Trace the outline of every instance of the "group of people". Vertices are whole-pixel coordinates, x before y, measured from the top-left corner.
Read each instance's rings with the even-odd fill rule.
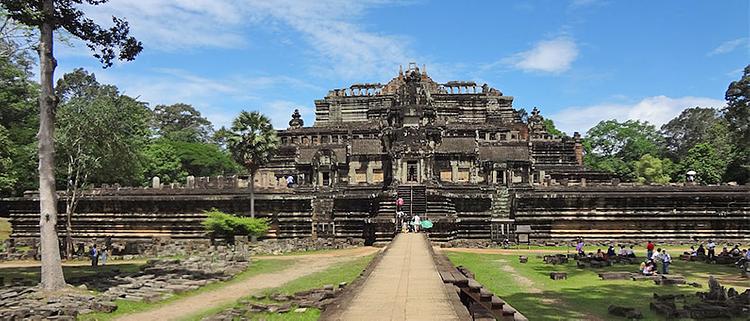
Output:
[[[655,244],[648,240],[647,247],[647,257],[646,261],[642,262],[640,266],[640,270],[643,275],[654,275],[659,273],[659,265],[661,265],[661,274],[669,274],[669,268],[672,262],[672,258],[670,254],[665,249],[657,248],[654,253]]]
[[[595,254],[590,253],[587,255],[584,250],[585,244],[582,239],[579,239],[576,246],[576,250],[579,256],[588,256],[592,257],[596,260],[603,261],[607,261],[616,257],[624,257],[635,258],[636,256],[632,245],[628,247],[622,244],[619,244],[619,251],[616,251],[614,244],[609,246],[605,253],[600,247]]]
[[[418,233],[422,229],[423,221],[429,221],[429,219],[425,217],[423,218],[416,213],[410,217],[407,217],[406,213],[402,209],[404,202],[403,198],[399,197],[396,202],[397,208],[396,216],[397,222],[397,226],[401,227],[401,232],[413,232]],[[431,225],[426,227],[428,228],[432,225]]]
[[[91,266],[94,267],[98,266],[100,262],[102,265],[106,265],[107,258],[111,255],[111,249],[106,247],[103,249],[98,249],[96,244],[93,244],[89,251],[89,257],[91,261]]]

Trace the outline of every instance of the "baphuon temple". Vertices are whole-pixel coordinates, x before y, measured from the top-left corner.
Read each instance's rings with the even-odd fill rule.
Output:
[[[291,116],[288,129],[278,131],[282,144],[274,160],[256,174],[256,213],[272,221],[271,239],[310,238],[359,239],[366,243],[387,242],[396,235],[396,199],[403,198],[405,215],[417,214],[434,222],[428,233],[434,242],[518,240],[520,236],[533,242],[579,238],[619,240],[715,238],[720,239],[750,239],[750,188],[746,186],[700,186],[688,183],[665,186],[646,186],[622,181],[608,173],[589,170],[583,164],[583,150],[580,134],[560,137],[549,134],[537,107],[525,118],[513,105],[513,98],[490,86],[469,81],[434,82],[425,69],[411,64],[386,84],[366,83],[329,91],[326,97],[315,101],[315,123],[307,127],[297,109]],[[200,222],[205,216],[204,211],[213,208],[236,214],[249,214],[248,179],[241,177],[190,178],[183,184],[163,185],[156,178],[150,188],[107,186],[93,190],[82,199],[73,222],[75,238],[147,239],[164,236],[177,239],[194,239],[206,237]],[[10,216],[16,241],[38,236],[38,199],[33,191],[24,197],[0,200],[0,215]]]

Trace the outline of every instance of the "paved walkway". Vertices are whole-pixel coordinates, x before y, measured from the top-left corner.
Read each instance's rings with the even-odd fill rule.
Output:
[[[423,234],[399,234],[391,243],[386,253],[340,316],[336,316],[336,320],[358,320],[362,321],[379,320],[458,320],[442,281],[437,271],[429,248],[430,244]]]

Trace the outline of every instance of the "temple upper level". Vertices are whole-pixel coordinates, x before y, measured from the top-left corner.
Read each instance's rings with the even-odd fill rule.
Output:
[[[325,98],[315,101],[315,119],[314,127],[344,127],[359,126],[363,123],[378,124],[385,126],[419,125],[424,123],[416,119],[426,119],[436,125],[444,125],[464,123],[502,125],[506,128],[521,122],[512,105],[513,98],[485,84],[479,85],[472,81],[450,81],[443,83],[436,82],[428,74],[424,65],[421,69],[411,62],[406,70],[400,68],[398,75],[385,84],[377,83],[358,83],[345,88],[331,90]]]

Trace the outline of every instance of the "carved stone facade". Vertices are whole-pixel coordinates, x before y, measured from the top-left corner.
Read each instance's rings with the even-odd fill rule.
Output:
[[[480,86],[468,81],[451,81],[440,85],[412,63],[406,71],[401,70],[398,75],[386,84],[355,84],[348,88],[331,90],[326,98],[315,101],[316,121],[312,127],[302,127],[299,112],[295,110],[289,128],[279,132],[283,145],[281,152],[272,164],[261,171],[262,183],[270,183],[269,187],[286,185],[282,178],[292,175],[299,187],[342,187],[360,185],[375,185],[386,188],[407,184],[438,186],[447,184],[507,187],[529,187],[535,184],[541,184],[558,173],[581,173],[602,176],[601,173],[587,172],[582,166],[582,150],[580,137],[577,133],[572,137],[555,137],[546,132],[539,110],[535,107],[527,123],[522,122],[517,111],[512,106],[513,98],[485,84]]]
[[[398,231],[396,212],[401,209],[407,217],[417,214],[432,221],[431,240],[447,242],[455,240],[483,241],[512,238],[517,225],[523,225],[532,240],[544,241],[584,237],[590,239],[687,239],[694,237],[737,240],[750,238],[750,186],[640,186],[622,183],[608,174],[585,169],[580,134],[562,138],[550,134],[537,107],[524,122],[513,106],[513,98],[496,89],[468,81],[434,82],[424,69],[411,64],[386,84],[355,84],[347,88],[331,90],[325,98],[315,101],[315,123],[307,128],[296,109],[287,129],[278,131],[282,144],[273,161],[256,174],[256,215],[270,220],[272,227],[267,237],[280,239],[309,238],[362,239],[369,243],[389,241]],[[201,225],[205,211],[213,208],[240,215],[249,215],[248,181],[244,177],[188,178],[186,185],[164,185],[154,178],[152,188],[123,188],[109,185],[83,196],[73,219],[74,236],[79,239],[105,239],[146,240],[156,237],[194,239],[206,237]],[[38,197],[32,192],[23,198],[0,199],[0,217],[10,216],[15,240],[34,242],[38,235]],[[404,202],[399,210],[395,202],[400,197]],[[293,185],[288,186],[288,177],[293,176]]]

